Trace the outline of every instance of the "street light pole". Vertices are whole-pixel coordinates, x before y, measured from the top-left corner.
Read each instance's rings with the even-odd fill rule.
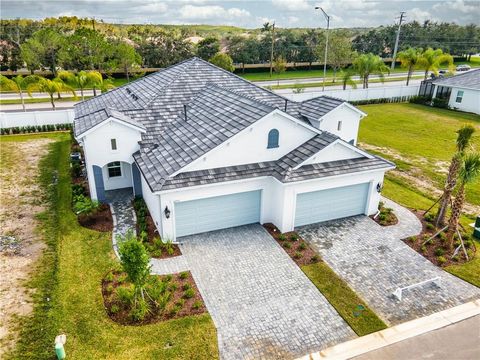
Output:
[[[395,64],[398,47],[401,28],[402,23],[405,17],[405,13],[406,12],[402,11],[400,13],[399,23],[397,31],[395,44],[394,49],[393,58],[392,56],[391,70],[393,71],[395,67]]]
[[[329,30],[330,16],[326,14],[326,13],[322,8],[317,6],[317,7],[314,8],[317,10],[321,10],[327,22],[325,51],[324,60],[324,71],[323,82],[322,91],[325,91],[326,72],[327,60],[328,50]]]

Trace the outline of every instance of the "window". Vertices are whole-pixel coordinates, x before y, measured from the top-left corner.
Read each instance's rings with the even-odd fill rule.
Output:
[[[461,103],[463,98],[464,92],[465,91],[460,90],[458,91],[457,92],[456,101],[457,103]]]
[[[337,126],[337,131],[341,131],[342,127],[342,121],[338,121]]]
[[[121,163],[119,162],[112,162],[107,165],[108,169],[108,174],[110,178],[114,177],[118,177],[122,176],[121,167]]]
[[[268,136],[268,143],[267,148],[278,148],[279,146],[279,132],[277,129],[273,129],[269,131]]]
[[[113,150],[117,150],[117,146],[116,139],[111,139],[111,149]]]

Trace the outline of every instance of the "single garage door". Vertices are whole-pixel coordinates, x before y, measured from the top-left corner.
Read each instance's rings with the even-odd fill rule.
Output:
[[[368,196],[369,183],[349,186],[300,194],[297,197],[295,220],[295,226],[299,226],[340,218],[362,214],[365,212],[366,204]]]
[[[176,235],[177,237],[237,226],[260,222],[260,216],[261,190],[253,191],[189,201],[176,203],[175,208]]]

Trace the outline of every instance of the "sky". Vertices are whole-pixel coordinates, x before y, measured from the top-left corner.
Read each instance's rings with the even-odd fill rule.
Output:
[[[313,8],[320,5],[331,17],[331,28],[356,27],[371,27],[393,24],[401,11],[406,11],[408,21],[416,20],[420,22],[427,20],[443,22],[454,22],[458,24],[480,23],[480,0],[471,1],[463,0],[440,1],[436,0],[321,0],[231,0],[227,1],[211,0],[46,0],[0,0],[1,19],[24,18],[41,19],[47,17],[69,16],[86,17],[93,17],[109,22],[129,24],[133,23],[146,24],[194,24],[231,25],[248,28],[258,28],[265,22],[275,20],[278,27],[325,27],[325,18]]]

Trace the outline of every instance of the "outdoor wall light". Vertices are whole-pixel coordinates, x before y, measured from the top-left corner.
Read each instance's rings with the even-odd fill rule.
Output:
[[[383,184],[379,182],[380,183],[377,183],[376,189],[379,194],[382,190],[383,186]]]
[[[170,218],[171,211],[169,209],[167,205],[164,210],[165,217],[168,219]]]

